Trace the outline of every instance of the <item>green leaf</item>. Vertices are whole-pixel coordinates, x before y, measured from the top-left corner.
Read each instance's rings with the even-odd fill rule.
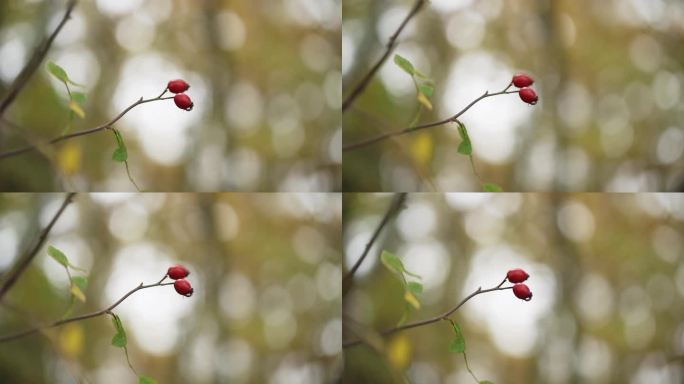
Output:
[[[458,324],[452,321],[452,324],[455,335],[454,339],[450,342],[449,347],[449,351],[455,353],[464,353],[466,348],[465,344],[465,340],[460,328]]]
[[[431,102],[426,95],[422,93],[418,93],[417,95],[417,99],[426,109],[431,110],[433,109],[432,103]]]
[[[82,86],[81,85],[72,81],[68,76],[65,70],[61,67],[52,61],[48,61],[47,66],[48,71],[56,78],[66,84],[70,84],[78,86]]]
[[[397,54],[395,54],[394,59],[394,63],[407,73],[412,76],[415,74],[415,69],[411,62],[408,60]]]
[[[71,100],[72,100],[80,105],[84,105],[86,101],[86,94],[82,92],[71,92]]]
[[[421,294],[423,291],[423,285],[417,282],[408,282],[406,288],[415,295]]]
[[[68,259],[64,253],[58,249],[52,246],[48,246],[47,254],[50,256],[56,261],[60,264],[65,267],[69,267],[69,263]]]
[[[72,284],[78,287],[82,290],[86,290],[87,285],[88,281],[87,282],[87,277],[83,276],[73,276],[71,280]]]
[[[112,314],[112,321],[114,326],[116,330],[116,334],[113,336],[111,344],[116,347],[125,348],[127,344],[127,339],[126,335],[125,330],[120,319],[117,315]]]
[[[387,268],[391,271],[400,275],[403,275],[404,268],[403,264],[399,258],[395,255],[385,250],[383,250],[380,258],[382,262],[385,266]]]
[[[85,118],[85,113],[81,107],[76,101],[72,100],[70,100],[68,105],[69,109],[82,119]]]
[[[417,310],[419,310],[421,306],[420,302],[410,290],[406,290],[404,294],[404,300],[414,308]]]
[[[139,384],[157,384],[157,381],[149,377],[143,376],[139,376]]]
[[[432,97],[434,92],[434,88],[432,85],[428,84],[423,84],[419,86],[419,92],[429,98],[430,97]]]
[[[127,149],[122,136],[117,129],[113,130],[117,144],[117,148],[114,151],[112,157],[113,160],[119,162],[125,162],[127,159]]]
[[[478,383],[480,384],[494,384],[494,383],[488,380],[483,380]]]
[[[503,189],[499,186],[495,184],[491,183],[484,183],[482,186],[483,190],[486,192],[503,192]]]
[[[75,285],[71,285],[70,287],[70,291],[72,295],[82,302],[86,302],[86,298],[85,295],[79,286]]]
[[[466,128],[464,124],[459,121],[458,124],[458,131],[460,136],[462,140],[458,148],[458,152],[465,155],[472,155],[472,145]]]

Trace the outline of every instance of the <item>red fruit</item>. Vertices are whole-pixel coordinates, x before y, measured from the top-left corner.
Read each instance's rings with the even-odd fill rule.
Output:
[[[174,96],[174,101],[178,108],[188,111],[192,110],[192,109],[194,105],[190,98],[190,97],[183,93],[178,94]]]
[[[173,80],[169,81],[167,87],[170,92],[178,94],[178,93],[182,93],[186,91],[190,88],[189,84],[184,81],[185,80],[178,79],[177,80]]]
[[[514,269],[507,272],[507,279],[512,283],[521,283],[526,280],[527,280],[529,276],[524,270],[520,269]]]
[[[529,76],[528,75],[519,73],[519,74],[514,75],[512,79],[512,83],[517,87],[519,88],[528,87],[534,83],[534,80]]]
[[[187,268],[181,265],[175,265],[173,266],[168,268],[168,269],[167,273],[170,278],[175,280],[180,279],[187,277],[190,273]]]
[[[519,92],[520,99],[527,103],[533,105],[537,103],[538,99],[538,97],[535,92],[532,88],[521,88]]]
[[[192,287],[191,286],[190,282],[184,279],[179,279],[174,282],[174,287],[177,292],[178,293],[187,297],[193,296],[192,295],[194,291]]]
[[[524,284],[515,284],[513,287],[513,294],[520,299],[527,301],[531,300],[532,296],[532,294],[528,286]]]

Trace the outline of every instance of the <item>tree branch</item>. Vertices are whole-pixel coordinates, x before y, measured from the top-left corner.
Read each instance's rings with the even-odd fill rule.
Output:
[[[164,91],[160,96],[150,99],[145,99],[141,98],[129,106],[113,119],[110,121],[94,128],[87,129],[56,137],[44,143],[46,145],[53,145],[63,141],[82,136],[93,134],[110,128],[127,113],[138,105],[155,101],[173,99],[174,96],[162,97],[165,93]],[[26,153],[37,149],[38,145],[29,145],[24,147],[0,153],[0,160]]]
[[[369,241],[366,245],[361,255],[352,267],[343,278],[343,289],[342,296],[344,297],[351,287],[352,280],[355,273],[365,259],[373,245],[379,236],[382,230],[392,217],[399,212],[406,198],[407,193],[399,193],[394,198],[387,210],[383,218],[379,223]]]
[[[427,319],[409,323],[379,332],[379,335],[384,336],[388,336],[397,332],[430,324],[443,320],[449,320],[449,316],[455,312],[468,301],[472,298],[480,294],[497,291],[512,289],[512,286],[508,287],[501,287],[507,281],[504,279],[500,284],[495,287],[484,290],[480,287],[475,291],[466,297],[454,307],[439,315]],[[343,348],[353,347],[362,343],[363,341],[359,339],[355,340],[351,340],[343,342]]]
[[[420,130],[446,124],[451,122],[455,122],[458,118],[478,102],[488,97],[496,96],[506,94],[511,94],[518,93],[518,91],[508,91],[511,85],[510,83],[503,91],[492,93],[487,91],[454,115],[444,119],[437,121],[416,126],[388,132],[362,141],[343,146],[343,151],[346,151],[356,149],[367,146],[374,143],[394,137],[414,132]]]
[[[342,106],[342,112],[345,112],[353,103],[357,97],[361,95],[372,79],[380,68],[388,58],[396,46],[396,40],[409,22],[422,8],[427,2],[427,0],[417,0],[409,13],[388,41],[385,52],[344,100]]]
[[[49,233],[66,208],[72,201],[76,193],[70,193],[66,195],[62,204],[49,223],[41,232],[37,241],[31,249],[21,258],[10,272],[0,288],[0,301],[7,292],[16,282],[21,275],[31,263],[43,245]]]
[[[7,94],[0,102],[0,118],[6,110],[25,86],[42,62],[56,37],[71,16],[71,14],[78,2],[77,0],[70,0],[68,4],[64,15],[57,27],[48,38],[41,43],[35,50],[32,56],[10,86]]]
[[[167,276],[166,274],[161,280],[154,284],[144,285],[142,283],[130,291],[128,292],[117,301],[105,309],[61,320],[42,326],[36,327],[12,334],[0,337],[0,343],[11,341],[43,330],[60,326],[69,323],[77,321],[84,320],[104,315],[109,313],[130,296],[134,293],[140,290],[160,286],[173,285],[173,282],[163,283]]]

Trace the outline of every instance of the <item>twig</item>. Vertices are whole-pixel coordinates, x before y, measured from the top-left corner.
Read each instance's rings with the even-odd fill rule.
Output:
[[[396,41],[403,30],[409,22],[421,9],[427,2],[427,0],[417,0],[409,13],[388,41],[385,52],[344,100],[342,106],[342,111],[345,112],[353,103],[358,96],[361,95],[372,79],[383,64],[389,57],[396,46]]]
[[[454,307],[439,315],[427,319],[405,324],[379,332],[380,335],[384,336],[388,336],[397,332],[430,324],[444,320],[449,320],[449,316],[455,312],[468,301],[472,298],[480,294],[497,291],[512,289],[512,287],[501,287],[507,281],[504,279],[500,284],[495,287],[484,290],[480,287],[475,291],[466,297]],[[361,343],[361,340],[351,340],[343,342],[343,348],[353,347]]]
[[[406,193],[398,193],[389,206],[383,218],[378,225],[364,249],[362,254],[352,267],[345,275],[343,279],[343,289],[342,296],[344,297],[351,287],[352,278],[368,254],[373,245],[379,236],[382,230],[389,221],[401,208],[406,198]]]
[[[433,122],[389,132],[358,142],[343,146],[343,151],[346,151],[364,147],[377,142],[394,137],[414,132],[420,130],[446,124],[451,122],[455,122],[459,117],[479,101],[489,97],[506,94],[518,93],[518,91],[508,91],[510,84],[502,91],[492,93],[486,92],[474,100],[461,110],[452,116],[438,121]]]
[[[49,233],[66,208],[72,201],[76,193],[70,193],[66,195],[62,204],[49,223],[41,232],[36,243],[34,245],[17,263],[14,268],[10,271],[8,276],[5,280],[0,288],[0,301],[7,292],[16,282],[21,275],[31,263],[44,243]]]
[[[7,94],[0,102],[0,116],[2,116],[6,110],[25,86],[42,62],[56,37],[59,33],[70,17],[73,10],[79,1],[75,0],[70,0],[67,6],[65,14],[55,30],[52,33],[41,45],[37,47],[32,56],[10,86]]]
[[[47,325],[36,327],[12,334],[0,337],[0,343],[11,341],[47,329],[56,327],[73,322],[92,318],[108,314],[131,295],[139,290],[149,288],[160,286],[173,285],[173,282],[163,283],[167,276],[166,274],[161,280],[153,284],[145,285],[142,283],[127,293],[117,301],[105,309],[57,321]]]
[[[53,145],[60,142],[78,137],[93,134],[108,129],[113,125],[132,109],[139,105],[155,101],[172,99],[172,96],[164,97],[160,96],[150,99],[145,99],[141,98],[129,106],[113,119],[106,123],[97,127],[74,132],[69,134],[58,136],[46,142],[45,145]],[[0,160],[19,155],[37,149],[37,145],[30,145],[25,147],[12,150],[6,152],[0,153]]]

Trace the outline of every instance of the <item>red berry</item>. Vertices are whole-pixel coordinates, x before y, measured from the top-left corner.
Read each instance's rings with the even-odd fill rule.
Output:
[[[529,76],[528,75],[519,73],[519,74],[514,75],[512,79],[512,83],[517,87],[519,88],[528,87],[534,83],[534,80]]]
[[[519,92],[519,97],[525,102],[532,105],[536,104],[538,100],[538,97],[535,92],[532,88],[521,88]]]
[[[527,301],[531,300],[532,296],[532,294],[528,286],[524,284],[515,284],[513,287],[513,294],[520,299]]]
[[[190,273],[187,268],[181,265],[175,265],[173,266],[168,268],[168,269],[167,273],[170,278],[175,280],[180,279],[187,277]]]
[[[190,97],[183,93],[178,94],[174,96],[174,101],[178,108],[188,111],[192,110],[192,109],[194,105],[190,98]]]
[[[507,279],[512,283],[521,283],[526,280],[527,280],[529,276],[524,270],[520,269],[514,269],[507,272]]]
[[[190,282],[184,279],[179,279],[174,282],[174,287],[177,293],[188,297],[192,296],[192,295],[194,291],[192,287],[191,286]]]
[[[169,81],[167,87],[170,92],[178,94],[178,93],[182,93],[186,91],[190,88],[189,84],[184,81],[185,80],[178,79],[177,80],[173,80]]]

